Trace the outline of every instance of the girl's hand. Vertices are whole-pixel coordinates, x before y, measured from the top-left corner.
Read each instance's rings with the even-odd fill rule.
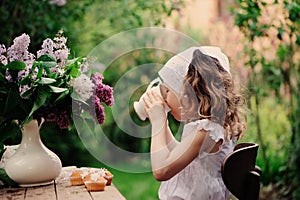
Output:
[[[148,115],[151,122],[156,119],[161,119],[161,118],[165,119],[166,118],[165,107],[164,109],[165,104],[163,99],[155,92],[153,90],[149,90],[151,91],[148,91],[143,99],[143,100],[145,104],[145,108],[147,115]]]

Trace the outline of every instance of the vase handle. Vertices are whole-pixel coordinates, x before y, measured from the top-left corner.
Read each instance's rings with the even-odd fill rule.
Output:
[[[41,122],[38,127],[40,129],[45,120],[42,116],[41,118]]]

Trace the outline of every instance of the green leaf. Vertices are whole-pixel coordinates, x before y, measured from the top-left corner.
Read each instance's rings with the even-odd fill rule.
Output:
[[[71,70],[70,75],[71,77],[75,78],[79,76],[80,74],[80,70],[77,68],[73,67]]]
[[[56,62],[50,61],[36,61],[34,64],[34,66],[39,66],[43,68],[51,68],[56,66],[58,64]]]
[[[50,62],[42,62],[42,65],[40,65],[44,68],[51,68],[56,66],[58,64],[56,62],[52,62],[48,61]]]
[[[50,85],[49,87],[51,88],[52,92],[57,93],[61,93],[69,90],[66,88],[61,88],[53,86]]]
[[[40,56],[40,57],[35,60],[37,61],[49,61],[56,62],[56,59],[53,57],[47,54],[43,55]]]
[[[44,105],[47,99],[50,95],[48,92],[42,89],[39,89],[38,92],[37,97],[31,110],[29,115],[27,116],[30,117],[31,117],[32,114],[43,105]]]
[[[37,78],[41,78],[43,75],[43,68],[41,67],[38,68]]]
[[[63,99],[69,94],[69,90],[66,91],[61,93],[61,95],[59,95],[59,97],[53,102],[55,103]]]
[[[51,78],[41,77],[41,78],[38,82],[38,83],[43,84],[50,84],[56,82],[56,80]]]
[[[1,124],[0,130],[1,134],[0,135],[0,142],[4,142],[7,139],[13,137],[18,134],[19,130],[20,131],[19,127],[16,122],[9,120],[7,120]]]
[[[65,69],[67,73],[68,74],[72,77],[75,78],[79,76],[80,74],[80,70],[79,72],[80,67],[80,63],[82,63],[83,58],[79,57],[80,58],[71,59],[73,60],[68,60],[66,65]]]
[[[31,83],[31,79],[27,76],[25,77],[17,84],[22,85],[26,85],[30,83]]]
[[[282,27],[278,27],[277,29],[278,33],[277,34],[277,38],[280,40],[282,40],[282,37],[284,33],[284,29]]]
[[[0,179],[5,185],[10,186],[17,186],[17,182],[16,184],[12,179],[10,179],[6,172],[3,168],[0,168]]]
[[[2,158],[3,155],[5,151],[5,149],[4,149],[4,144],[2,142],[0,142],[0,158]],[[1,140],[0,140],[1,141]]]
[[[90,105],[86,103],[76,92],[72,92],[71,94],[71,98],[75,100],[80,102],[81,103],[85,104],[85,105],[89,106]]]
[[[76,127],[78,131],[79,135],[80,133],[84,133],[86,134],[79,136],[82,137],[90,137],[94,135],[94,131],[96,123],[95,122],[91,115],[87,112],[83,111],[85,112],[80,113],[80,115],[79,116],[75,116],[75,118],[77,118],[76,122]]]
[[[36,87],[37,86],[32,86],[32,87],[24,92],[21,96],[22,98],[26,98],[30,96],[34,91]]]
[[[67,60],[66,66],[69,67],[73,67],[74,66],[79,67],[79,63],[81,63],[83,59],[82,57],[77,57],[79,58],[70,59],[72,60]]]
[[[18,101],[19,97],[18,92],[14,89],[16,88],[8,88],[7,98],[6,98],[3,114],[6,115],[4,114],[8,114],[13,111],[14,111],[17,106],[19,103]]]
[[[5,81],[6,80],[4,75],[0,72],[0,81]]]
[[[6,66],[7,69],[12,70],[18,70],[16,71],[22,70],[26,68],[26,64],[24,62],[16,61],[11,61],[13,62],[9,62]]]
[[[31,115],[29,116],[27,116],[27,117],[23,122],[21,125],[23,126],[27,124],[32,120],[33,120],[33,116]]]

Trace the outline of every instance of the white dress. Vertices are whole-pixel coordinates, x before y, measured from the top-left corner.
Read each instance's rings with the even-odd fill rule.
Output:
[[[181,200],[179,199],[188,200],[223,200],[227,199],[229,193],[224,184],[221,175],[221,165],[226,155],[233,151],[235,141],[231,140],[224,140],[224,128],[218,124],[206,119],[188,123],[184,127],[182,137],[183,138],[194,130],[206,130],[211,138],[216,142],[223,138],[223,143],[220,147],[218,152],[212,153],[200,152],[198,156],[186,167],[176,175],[167,181],[163,181],[159,189],[159,199],[164,200]]]

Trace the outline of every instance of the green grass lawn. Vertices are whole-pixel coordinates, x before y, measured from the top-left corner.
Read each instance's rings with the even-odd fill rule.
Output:
[[[154,179],[152,173],[130,173],[118,171],[119,170],[110,169],[110,170],[114,175],[113,183],[123,195],[126,199],[131,200],[155,200],[159,199],[157,194],[160,183]]]

